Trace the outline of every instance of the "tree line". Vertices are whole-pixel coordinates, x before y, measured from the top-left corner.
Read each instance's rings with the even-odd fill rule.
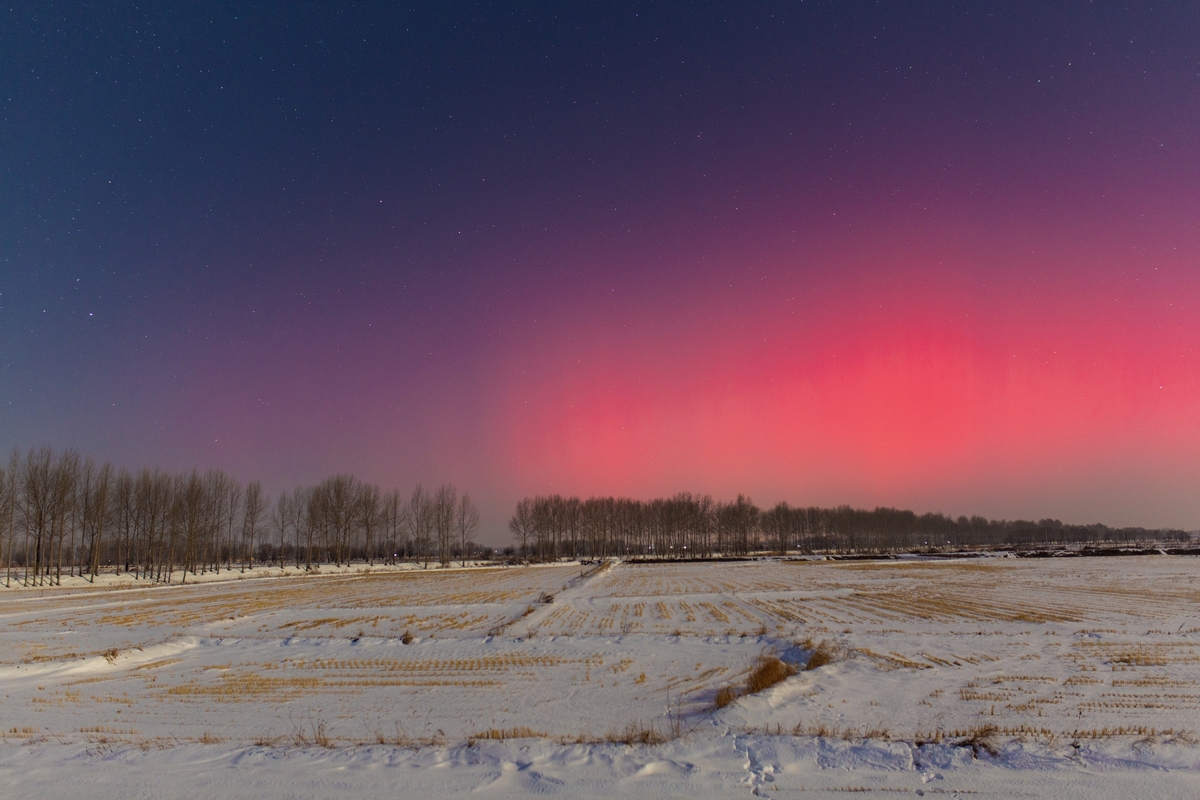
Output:
[[[978,516],[953,518],[937,512],[918,515],[911,511],[881,507],[875,509],[794,507],[782,502],[765,511],[741,494],[732,502],[715,501],[709,496],[683,493],[670,498],[645,501],[622,498],[528,497],[519,501],[509,523],[514,549],[528,559],[631,557],[650,558],[705,558],[717,556],[744,556],[753,553],[882,553],[942,549],[1040,546],[1066,544],[1125,544],[1137,542],[1189,541],[1191,535],[1181,530],[1114,529],[1103,525],[1069,525],[1053,519],[1034,521],[995,521]]]
[[[13,452],[6,465],[0,463],[0,566],[6,586],[59,584],[64,573],[93,579],[103,570],[128,573],[140,579],[167,583],[212,571],[254,568],[255,563],[311,569],[322,564],[418,562],[427,567],[490,552],[474,543],[481,517],[470,496],[447,484],[431,492],[418,485],[406,496],[339,473],[317,484],[268,497],[258,480],[243,484],[220,470],[184,473],[146,469],[133,471],[43,447]],[[782,502],[764,511],[743,495],[728,503],[703,495],[680,494],[668,499],[589,498],[542,496],[520,499],[509,523],[514,542],[508,553],[532,560],[611,557],[700,558],[768,553],[879,553],[960,548],[1122,544],[1190,540],[1185,531],[1064,524],[1056,520],[1002,521],[885,509],[794,507]]]
[[[348,475],[335,475],[318,484],[282,493],[272,501],[258,480],[243,484],[219,470],[184,473],[145,469],[132,472],[82,457],[73,450],[57,453],[45,446],[23,453],[14,449],[6,465],[0,466],[0,557],[5,585],[58,585],[64,573],[93,579],[105,568],[153,581],[170,582],[211,571],[250,569],[257,563],[313,568],[321,564],[421,562],[447,564],[456,558],[465,562],[475,552],[480,515],[469,495],[448,484],[429,492],[419,485],[404,497],[399,490],[386,491]]]

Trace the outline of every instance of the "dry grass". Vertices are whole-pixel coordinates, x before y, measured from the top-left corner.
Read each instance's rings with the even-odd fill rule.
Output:
[[[394,724],[394,735],[387,735],[377,728],[368,740],[356,743],[365,745],[372,744],[387,745],[409,749],[418,749],[422,747],[441,746],[446,743],[445,735],[440,730],[430,736],[422,737],[414,737],[407,733],[398,719]],[[475,739],[468,739],[467,744],[474,744]],[[480,735],[475,738],[492,738],[486,735]],[[514,728],[513,731],[520,730]]]
[[[746,688],[747,694],[754,694],[765,690],[782,682],[796,673],[796,669],[792,666],[785,663],[775,656],[761,656],[758,664],[747,679]]]
[[[652,745],[664,743],[670,739],[667,735],[659,731],[653,723],[646,725],[639,722],[629,723],[623,731],[610,733],[602,740],[608,743],[622,743],[628,745]]]
[[[319,718],[314,719],[310,713],[307,717],[298,721],[293,720],[293,729],[290,738],[292,744],[298,747],[316,746],[329,749],[335,747],[334,740],[329,736],[326,723],[323,719]]]
[[[726,686],[718,689],[714,699],[715,708],[719,709],[724,708],[736,701],[740,695],[739,691],[734,687]]]
[[[573,737],[565,737],[559,740],[562,744],[607,744],[648,745],[662,744],[680,736],[684,733],[677,724],[668,726],[667,730],[662,730],[653,722],[646,724],[639,721],[630,723],[620,730],[614,730],[602,735],[579,734]]]
[[[848,655],[843,647],[825,640],[814,642],[810,637],[799,643],[801,647],[811,652],[805,666],[805,670],[814,670],[824,666],[845,660]]]
[[[847,741],[877,740],[889,741],[893,738],[889,730],[879,726],[867,728],[858,728],[850,726],[839,728],[820,722],[808,725],[802,722],[789,729],[779,723],[758,727],[747,727],[742,729],[745,733],[753,735],[776,736],[812,737],[830,739],[841,739]]]
[[[15,738],[23,739],[30,738],[40,733],[40,728],[25,726],[14,726],[4,731],[0,732],[0,739]]]
[[[491,729],[468,737],[468,743],[477,740],[501,740],[535,738],[549,738],[546,733],[534,730],[526,726],[520,726],[511,728]]]
[[[718,689],[714,698],[714,705],[718,709],[728,706],[744,695],[756,694],[772,687],[786,680],[797,672],[796,668],[773,655],[763,654],[748,676],[744,688],[740,689],[732,686],[725,686]]]
[[[536,598],[561,586],[565,577],[579,574],[574,567],[562,566],[532,570],[476,569],[438,573],[421,571],[399,572],[370,572],[358,569],[354,575],[328,575],[314,580],[311,575],[290,574],[289,579],[270,583],[255,581],[252,588],[234,581],[189,586],[155,587],[147,602],[114,603],[101,612],[81,612],[60,600],[58,619],[64,624],[92,624],[123,627],[164,626],[181,629],[212,623],[234,625],[255,616],[266,617],[271,612],[304,610],[310,612],[311,619],[282,627],[268,626],[269,630],[330,634],[348,626],[370,623],[373,629],[387,622],[389,617],[363,617],[351,612],[360,609],[413,609],[423,620],[420,627],[455,628],[464,625],[464,620],[422,607],[450,605],[496,605]],[[467,620],[465,627],[485,630],[494,620]],[[46,624],[41,619],[30,624]]]
[[[981,725],[971,729],[958,743],[961,746],[970,747],[974,756],[978,757],[981,750],[994,757],[999,756],[999,748],[997,740],[999,729],[994,725]]]

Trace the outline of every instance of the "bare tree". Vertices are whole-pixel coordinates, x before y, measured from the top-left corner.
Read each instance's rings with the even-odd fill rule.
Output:
[[[328,551],[329,532],[330,528],[328,522],[329,516],[326,508],[328,500],[325,493],[319,485],[306,493],[307,500],[304,518],[304,523],[306,534],[306,570],[310,570],[313,566],[314,556],[314,537],[319,543],[323,543]]]
[[[430,536],[433,530],[433,524],[432,501],[428,493],[418,484],[413,491],[408,504],[407,520],[416,557],[424,559],[424,567],[428,568],[430,545]]]
[[[156,581],[170,580],[174,565],[174,548],[177,529],[176,502],[177,487],[184,479],[158,470],[152,473],[147,469],[142,469],[138,476],[135,489],[135,515],[137,556],[141,566],[141,576]]]
[[[509,522],[509,529],[520,543],[522,559],[528,558],[528,545],[530,538],[534,535],[536,527],[535,523],[534,502],[531,498],[525,498],[517,503],[516,510]]]
[[[80,457],[74,450],[68,450],[61,454],[55,466],[52,478],[52,507],[51,546],[50,557],[53,563],[55,575],[53,580],[56,585],[61,585],[61,573],[67,534],[70,530],[73,550],[78,518],[75,500],[75,492],[80,464]]]
[[[306,553],[305,558],[310,558],[312,550],[313,525],[310,513],[310,506],[314,492],[311,488],[305,488],[297,487],[293,492],[291,503],[291,516],[294,533],[294,551],[297,569],[301,566],[301,553]]]
[[[468,494],[464,492],[458,502],[455,515],[455,523],[460,543],[460,557],[462,561],[462,566],[465,567],[470,551],[473,546],[472,538],[479,526],[480,516],[478,511]]]
[[[236,519],[242,499],[242,488],[236,480],[227,479],[224,486],[225,537],[228,544],[223,552],[218,544],[218,563],[223,555],[227,558],[227,569],[232,569],[234,537],[233,533]]]
[[[41,572],[46,551],[46,542],[50,534],[53,511],[52,483],[53,455],[49,447],[43,447],[37,450],[30,450],[22,466],[22,489],[20,505],[20,517],[25,536],[25,572],[23,583],[28,586],[32,580],[40,582]],[[29,552],[32,539],[33,557],[31,562]],[[29,571],[32,565],[32,577]]]
[[[449,564],[454,534],[454,519],[457,500],[457,493],[452,484],[445,484],[438,489],[433,502],[433,512],[434,528],[437,539],[439,563],[443,566]]]
[[[0,550],[4,555],[6,573],[5,580],[6,589],[11,587],[13,551],[16,535],[16,517],[18,482],[21,468],[19,451],[14,447],[7,468],[0,469]]]
[[[212,511],[208,506],[211,496],[197,472],[193,471],[187,479],[180,481],[175,499],[175,521],[178,531],[182,534],[183,548],[182,581],[186,583],[186,576],[189,569],[196,575],[199,550],[205,525]]]
[[[279,539],[278,554],[279,564],[282,571],[284,566],[286,532],[292,526],[292,513],[290,501],[287,492],[282,492],[276,505],[272,512],[271,519],[272,526],[278,534]]]
[[[401,535],[407,540],[406,531],[405,509],[402,509],[398,490],[393,490],[385,495],[382,502],[383,533],[387,543],[387,560],[389,564],[395,564],[400,556],[401,544],[400,539]],[[402,547],[407,558],[407,541]]]
[[[335,475],[317,486],[310,506],[313,518],[322,534],[323,548],[336,564],[348,563],[352,534],[359,521],[359,483],[353,476]]]
[[[262,519],[268,500],[263,496],[261,482],[253,481],[246,486],[243,516],[242,537],[247,554],[249,568],[253,570],[255,549],[255,540],[262,527]],[[248,568],[244,564],[242,572]]]
[[[373,561],[377,544],[375,538],[381,525],[382,508],[380,498],[380,491],[378,486],[364,484],[360,487],[358,495],[358,519],[364,535],[365,557],[369,565],[373,567]]]
[[[110,498],[113,481],[113,466],[106,463],[98,471],[89,457],[84,463],[80,476],[80,484],[78,498],[82,506],[81,515],[85,550],[88,555],[88,571],[93,584],[99,571],[101,550],[105,543],[105,533],[110,527],[112,519],[110,508]],[[81,566],[80,575],[84,574]]]

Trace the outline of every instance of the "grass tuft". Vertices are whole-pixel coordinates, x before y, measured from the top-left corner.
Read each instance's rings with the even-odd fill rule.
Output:
[[[759,659],[758,663],[748,677],[743,689],[731,686],[725,686],[718,689],[714,699],[715,708],[720,709],[734,703],[740,696],[758,693],[777,685],[796,673],[796,668],[784,662],[775,656],[763,654]]]
[[[726,707],[736,701],[740,694],[738,690],[734,687],[729,686],[725,686],[718,689],[714,699],[715,707],[719,709]]]
[[[746,684],[746,694],[754,694],[765,690],[785,680],[796,673],[795,668],[774,656],[762,656],[757,667],[751,673]]]
[[[332,738],[328,735],[326,723],[323,719],[319,718],[314,719],[310,712],[305,719],[293,720],[293,730],[290,738],[294,746],[299,747],[317,746],[322,748],[331,749],[335,746]]]
[[[973,755],[977,758],[981,750],[994,757],[999,756],[999,748],[997,740],[999,729],[994,725],[984,725],[971,728],[958,744],[972,749]]]
[[[835,644],[825,640],[814,642],[810,637],[799,643],[801,647],[811,652],[805,666],[805,670],[813,670],[846,659],[844,649]]]

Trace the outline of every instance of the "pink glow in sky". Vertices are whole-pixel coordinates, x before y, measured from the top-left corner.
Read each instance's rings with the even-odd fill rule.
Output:
[[[1015,516],[1022,496],[1062,516],[1087,515],[1085,502],[1110,510],[1153,479],[1200,474],[1200,300],[1197,276],[1170,257],[1142,259],[1132,269],[1094,252],[1024,256],[1016,269],[998,270],[945,257],[924,264],[876,253],[873,267],[845,254],[826,254],[820,279],[796,279],[786,256],[756,265],[764,278],[685,289],[672,299],[659,292],[640,301],[663,305],[653,314],[624,308],[625,316],[567,314],[548,323],[555,334],[519,343],[498,375],[503,390],[497,430],[513,484],[563,492],[650,494],[700,490],[726,497],[743,490],[761,501],[914,505],[964,513],[981,504],[985,513]],[[1134,515],[1175,518],[1138,504]]]

